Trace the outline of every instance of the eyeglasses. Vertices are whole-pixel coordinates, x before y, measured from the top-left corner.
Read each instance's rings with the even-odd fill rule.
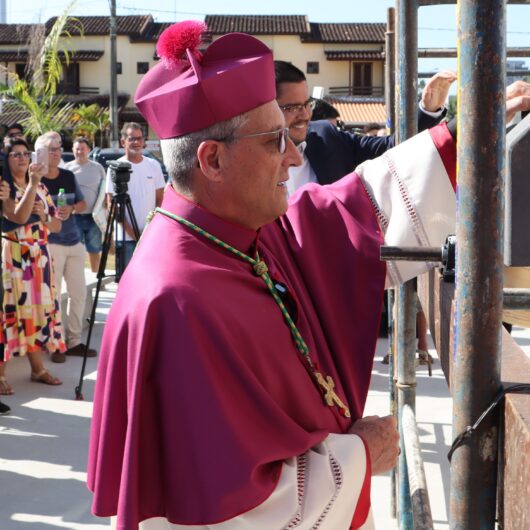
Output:
[[[23,151],[19,151],[17,152],[13,152],[9,153],[9,157],[18,159],[19,158],[24,158],[29,159],[31,156],[31,152],[27,151],[21,152]]]
[[[217,141],[227,141],[227,142],[244,138],[256,137],[270,135],[277,135],[277,147],[280,154],[284,154],[286,150],[287,141],[289,129],[287,128],[282,128],[277,130],[250,134],[235,136],[222,140]]]
[[[51,153],[61,153],[63,149],[61,148],[63,147],[49,147],[48,150]]]
[[[288,104],[279,106],[282,111],[292,113],[296,113],[300,112],[305,109],[306,110],[313,111],[316,105],[316,99],[310,98],[303,103],[299,104]]]
[[[144,140],[144,138],[143,136],[131,137],[133,136],[129,136],[125,138],[127,139],[126,140],[131,143],[136,142],[140,142]]]

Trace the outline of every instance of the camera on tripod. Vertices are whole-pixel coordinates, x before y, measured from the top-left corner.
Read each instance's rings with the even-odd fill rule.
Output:
[[[111,179],[113,183],[114,187],[114,193],[118,195],[127,193],[128,189],[128,183],[130,179],[130,175],[132,171],[131,165],[129,162],[112,160],[107,162],[107,166],[110,168],[111,174]]]

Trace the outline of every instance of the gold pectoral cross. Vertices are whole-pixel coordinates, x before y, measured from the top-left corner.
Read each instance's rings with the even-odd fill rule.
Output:
[[[318,372],[315,372],[315,376],[318,383],[322,388],[325,391],[324,396],[325,401],[328,406],[332,406],[336,405],[340,411],[346,418],[352,417],[348,408],[339,397],[334,390],[335,384],[331,376],[324,378],[322,374]]]

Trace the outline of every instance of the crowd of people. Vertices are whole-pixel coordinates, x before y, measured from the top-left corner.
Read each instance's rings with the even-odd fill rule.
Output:
[[[0,396],[10,396],[15,392],[7,377],[7,368],[11,357],[26,356],[30,363],[30,381],[59,386],[63,381],[44,366],[46,354],[53,363],[62,363],[70,356],[84,356],[86,348],[82,336],[86,299],[85,264],[87,253],[91,272],[98,272],[103,235],[107,226],[106,196],[112,194],[111,177],[99,163],[90,160],[91,142],[85,137],[76,137],[73,142],[74,160],[66,164],[62,159],[62,137],[52,130],[36,138],[32,147],[20,124],[12,124],[4,127],[3,149],[0,155],[3,166],[3,177],[0,186],[0,199],[3,203],[2,238],[2,295],[0,362]],[[158,161],[143,158],[144,134],[138,123],[127,123],[122,132],[122,145],[125,150],[124,159],[132,162],[131,187],[131,201],[143,228],[146,213],[159,204],[164,181]],[[66,286],[67,302],[61,305],[62,278]],[[0,415],[10,412],[8,404],[0,401]],[[86,356],[94,357],[98,352],[88,347]],[[148,168],[144,168],[143,160],[149,160]],[[135,242],[131,241],[131,256]],[[37,154],[45,152],[44,159]]]

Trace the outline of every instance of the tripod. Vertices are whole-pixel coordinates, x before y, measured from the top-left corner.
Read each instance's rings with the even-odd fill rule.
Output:
[[[83,381],[92,332],[95,320],[95,315],[103,278],[105,277],[105,272],[108,255],[111,247],[113,227],[121,223],[122,229],[121,247],[116,244],[116,272],[115,279],[118,284],[126,265],[125,252],[125,220],[127,212],[136,241],[140,239],[140,232],[138,226],[127,190],[127,186],[126,182],[117,183],[113,178],[115,186],[115,194],[113,195],[103,242],[102,247],[102,253],[97,275],[97,280],[96,290],[91,310],[88,330],[79,382],[75,389],[75,400],[83,400],[82,389]]]

